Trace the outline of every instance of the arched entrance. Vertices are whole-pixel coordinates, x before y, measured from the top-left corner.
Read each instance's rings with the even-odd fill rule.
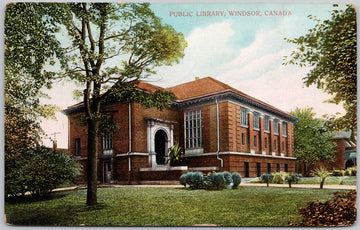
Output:
[[[156,164],[159,165],[165,165],[165,160],[167,145],[168,140],[167,135],[164,130],[158,130],[155,135],[155,146],[156,160]]]

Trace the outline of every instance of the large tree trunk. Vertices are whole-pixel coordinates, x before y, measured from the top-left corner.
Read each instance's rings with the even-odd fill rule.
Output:
[[[89,119],[87,123],[88,123],[88,150],[87,171],[87,181],[88,185],[87,190],[87,205],[93,205],[97,204],[97,142],[98,120],[94,119]]]

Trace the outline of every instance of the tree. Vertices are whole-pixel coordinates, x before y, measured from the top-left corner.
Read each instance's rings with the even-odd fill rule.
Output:
[[[56,17],[51,16],[50,12],[54,12],[54,5],[45,3],[41,5],[28,3],[17,3],[15,4],[9,4],[6,9],[5,20],[5,129],[5,157],[10,157],[11,154],[18,154],[38,144],[41,137],[42,131],[39,123],[41,118],[48,118],[53,116],[56,107],[51,105],[44,105],[40,104],[40,98],[46,96],[42,91],[43,88],[49,88],[53,80],[57,74],[44,68],[47,63],[50,66],[55,64],[54,59],[62,60],[63,53],[60,44],[52,33],[56,31],[55,23]]]
[[[171,26],[162,24],[160,19],[152,12],[148,4],[87,3],[50,4],[38,3],[32,3],[28,6],[41,9],[44,14],[40,19],[45,21],[46,26],[38,28],[45,30],[44,34],[50,34],[61,46],[62,55],[57,60],[60,63],[63,71],[56,72],[56,76],[65,76],[81,84],[84,90],[75,94],[83,96],[84,119],[86,123],[88,132],[88,149],[87,176],[88,187],[87,194],[87,205],[93,205],[97,203],[97,139],[101,132],[99,128],[101,120],[109,120],[107,114],[102,114],[100,108],[103,103],[118,101],[133,101],[141,103],[147,106],[154,106],[159,109],[168,108],[175,97],[172,93],[165,91],[157,91],[151,94],[137,90],[138,81],[155,73],[154,68],[161,65],[171,65],[182,58],[187,44],[182,34],[175,31]],[[54,64],[56,60],[52,60],[50,64]],[[106,128],[107,132],[112,129]]]
[[[347,5],[346,10],[333,9],[331,19],[321,21],[315,17],[310,15],[309,18],[315,20],[318,24],[314,28],[310,29],[308,34],[295,39],[284,39],[298,46],[297,50],[292,52],[290,56],[285,58],[285,64],[295,64],[301,66],[309,66],[313,67],[304,79],[305,86],[315,85],[320,89],[327,93],[335,96],[326,102],[338,104],[342,103],[347,114],[338,117],[339,114],[328,116],[329,121],[326,125],[333,130],[354,130],[357,126],[357,40],[356,11],[352,5]],[[334,7],[339,7],[335,4]]]
[[[182,34],[177,32],[168,25],[163,25],[160,20],[151,10],[147,4],[83,3],[71,3],[62,6],[64,15],[61,21],[68,33],[71,43],[69,50],[66,56],[69,61],[65,74],[84,85],[83,101],[88,133],[88,151],[87,174],[88,189],[87,194],[87,205],[93,205],[97,203],[97,141],[100,121],[107,115],[102,114],[100,108],[102,103],[110,101],[123,101],[130,100],[145,104],[147,106],[154,106],[160,109],[167,108],[175,98],[172,93],[161,91],[149,94],[136,90],[138,80],[154,73],[154,67],[162,65],[171,65],[183,57],[186,44]],[[113,64],[107,61],[115,59],[117,63]]]
[[[299,122],[295,124],[294,129],[294,154],[297,161],[305,166],[305,175],[309,175],[308,168],[313,164],[318,162],[329,161],[333,161],[335,156],[335,143],[332,142],[331,134],[328,130],[324,125],[324,121],[315,118],[316,113],[312,112],[313,108],[308,107],[303,109],[297,108],[293,111],[289,112],[293,115],[299,118]]]
[[[321,168],[318,168],[314,170],[313,171],[314,175],[319,177],[320,179],[320,189],[323,189],[323,186],[327,177],[329,177],[331,174],[332,173],[328,171],[324,168],[320,167]]]
[[[80,165],[68,155],[50,149],[42,146],[38,147],[30,148],[21,154],[17,154],[16,157],[6,159],[6,167],[10,167],[11,169],[5,176],[5,194],[13,196],[24,195],[24,193],[30,191],[33,196],[44,196],[58,186],[64,183],[72,183],[81,175],[80,170]]]

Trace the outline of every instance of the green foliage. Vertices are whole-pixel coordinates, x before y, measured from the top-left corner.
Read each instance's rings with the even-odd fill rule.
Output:
[[[315,114],[312,110],[313,108],[308,107],[303,109],[297,108],[293,111],[291,111],[291,114],[299,118],[299,122],[295,124],[294,129],[294,153],[296,160],[300,163],[304,163],[308,166],[313,164],[317,162],[332,162],[335,158],[335,144],[332,140],[331,132],[329,132],[325,126],[323,121],[315,118]],[[307,177],[308,172],[304,173]]]
[[[186,184],[187,174],[182,174],[179,179],[180,184],[184,186],[185,188],[186,186]]]
[[[335,115],[327,116],[330,121],[327,125],[332,129],[337,130],[354,130],[357,126],[357,53],[357,40],[356,11],[352,5],[348,5],[345,10],[337,10],[335,4],[331,19],[322,21],[313,16],[308,16],[319,23],[305,35],[295,39],[284,39],[298,46],[297,50],[292,52],[290,57],[285,57],[286,60],[284,64],[295,64],[301,66],[308,66],[313,67],[304,79],[305,86],[309,86],[315,84],[318,88],[334,97],[327,102],[338,104],[343,103],[346,114],[342,116]]]
[[[170,165],[174,165],[179,162],[180,162],[181,158],[184,154],[182,148],[178,145],[173,145],[173,146],[169,148],[169,156],[168,163],[169,161]]]
[[[313,201],[309,201],[306,208],[300,208],[299,212],[303,219],[299,226],[310,226],[314,227],[321,226],[348,226],[353,225],[356,221],[356,212],[357,214],[356,204],[357,194],[355,190],[344,192],[335,192],[333,200],[328,200],[324,202]]]
[[[266,184],[267,182],[267,187],[269,187],[269,183],[272,182],[273,178],[273,175],[271,174],[263,174],[262,176],[261,174],[260,180],[265,182]]]
[[[356,176],[357,174],[357,167],[355,166],[351,167],[350,167],[346,169],[346,175],[349,176]]]
[[[227,184],[226,185],[226,180],[223,173],[210,173],[206,178],[206,182],[205,180],[206,185],[206,189],[213,190],[221,190],[226,188]]]
[[[320,179],[320,189],[323,189],[323,186],[327,177],[328,177],[332,174],[329,171],[322,167],[321,167],[319,168],[318,168],[314,170],[313,171],[314,175],[319,177]]]
[[[235,189],[236,188],[240,185],[242,177],[241,179],[241,176],[236,172],[234,172],[230,175],[232,175],[233,185],[232,187]]]
[[[291,184],[293,183],[297,183],[298,182],[300,178],[299,174],[293,173],[291,173],[285,177],[285,181],[288,183],[290,188],[291,188]]]
[[[220,172],[219,173],[213,172],[205,176],[200,172],[188,172],[180,176],[179,180],[180,184],[184,185],[185,188],[188,184],[190,189],[200,189],[217,190],[221,190],[226,188],[227,187],[237,188],[241,182],[241,177],[238,173]]]
[[[187,175],[183,177],[185,177],[186,184],[188,184],[190,189],[198,189],[203,187],[204,185],[204,178],[202,173],[200,172],[189,172],[184,175]]]
[[[31,192],[32,195],[37,197],[45,195],[58,186],[67,182],[73,182],[80,176],[80,166],[68,155],[56,152],[45,147],[37,147],[39,148],[29,149],[24,153],[5,158],[5,194],[13,196],[23,195],[27,192]]]
[[[232,187],[234,184],[232,177],[232,174],[228,172],[222,172],[223,175],[225,179],[226,185]]]
[[[4,80],[5,86],[5,154],[16,154],[34,146],[43,135],[40,125],[40,118],[53,118],[57,107],[53,105],[44,105],[40,103],[40,99],[47,96],[43,92],[43,88],[50,88],[53,80],[58,76],[56,72],[52,71],[53,68],[44,68],[45,65],[54,66],[55,64],[54,60],[63,60],[63,54],[59,41],[55,38],[54,34],[57,30],[55,25],[58,18],[52,14],[57,10],[57,4],[17,3],[12,3],[7,5],[5,15],[5,28],[4,32],[5,44],[4,62],[5,70],[5,76]]]
[[[277,173],[273,173],[273,178],[272,183],[279,184],[283,184],[285,182],[285,178],[289,175],[287,172],[275,172]]]

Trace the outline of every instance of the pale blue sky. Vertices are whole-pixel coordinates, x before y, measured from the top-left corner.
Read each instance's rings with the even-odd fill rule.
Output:
[[[303,86],[302,81],[309,69],[295,66],[282,66],[283,57],[290,54],[296,47],[286,42],[283,37],[294,38],[304,34],[316,24],[306,16],[314,15],[321,19],[330,18],[333,3],[329,4],[243,4],[158,4],[152,4],[152,8],[159,17],[163,18],[163,22],[172,26],[177,31],[183,33],[188,43],[184,57],[179,64],[168,67],[159,67],[156,74],[149,79],[150,83],[164,87],[168,87],[194,80],[197,77],[204,77],[211,76],[243,92],[277,107],[285,111],[289,111],[298,107],[312,106],[319,115],[341,111],[341,107],[322,102],[330,97],[314,87],[307,88]],[[75,103],[71,92],[74,87],[70,83],[58,84],[49,92],[52,99],[47,102],[58,104],[63,109]],[[45,121],[43,127],[48,133],[61,132],[57,137],[60,147],[67,147],[67,121],[64,115],[58,114],[59,122]],[[240,10],[260,11],[262,16],[230,16],[228,10]],[[196,17],[196,11],[223,11],[225,16]],[[266,16],[265,12],[274,10],[285,10],[291,16]],[[183,12],[192,12],[194,17],[176,17],[170,16],[170,11]],[[119,63],[116,61],[111,61],[109,65]]]

